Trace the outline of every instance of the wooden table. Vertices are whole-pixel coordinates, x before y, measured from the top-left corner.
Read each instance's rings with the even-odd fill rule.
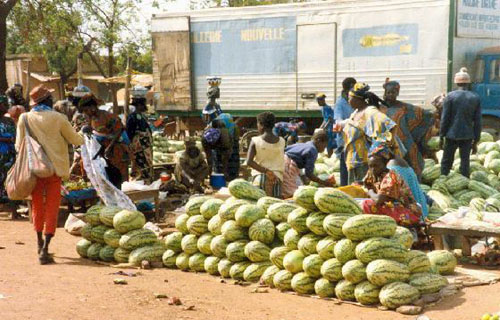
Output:
[[[435,249],[440,250],[444,248],[441,236],[446,235],[456,236],[460,238],[462,243],[462,252],[464,256],[471,256],[471,247],[470,238],[496,237],[500,237],[500,228],[479,228],[469,227],[466,229],[463,227],[443,224],[438,222],[433,224],[429,228],[429,234],[435,236],[433,237],[434,241]]]

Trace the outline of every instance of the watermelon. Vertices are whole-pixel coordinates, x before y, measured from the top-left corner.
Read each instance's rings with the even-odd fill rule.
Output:
[[[269,265],[263,273],[260,279],[260,284],[262,285],[266,285],[270,287],[274,287],[273,279],[276,273],[278,273],[280,270],[281,269],[274,265],[270,266]]]
[[[335,294],[335,284],[332,282],[324,278],[317,279],[314,285],[314,290],[317,295],[322,298],[333,297]]]
[[[137,211],[122,210],[114,216],[113,221],[113,227],[119,232],[123,234],[133,230],[142,228],[146,222],[145,216],[141,212]]]
[[[287,221],[290,226],[299,233],[305,233],[309,232],[309,228],[308,230],[306,223],[306,220],[309,215],[309,213],[306,209],[302,208],[298,208],[289,213]]]
[[[87,257],[92,260],[98,260],[100,251],[104,246],[103,244],[99,243],[93,243],[88,247],[87,252]]]
[[[291,282],[294,274],[289,271],[285,270],[281,270],[274,275],[273,279],[273,283],[275,287],[281,291],[285,291],[292,290]]]
[[[91,246],[92,242],[86,239],[81,239],[76,245],[76,250],[79,255],[84,258],[87,258],[87,254],[88,248]]]
[[[166,248],[173,251],[177,253],[181,252],[182,250],[181,242],[183,238],[183,234],[180,232],[173,232],[165,237],[165,242]]]
[[[343,224],[342,231],[346,237],[354,241],[359,241],[374,237],[392,237],[395,233],[397,225],[394,219],[388,216],[380,215],[362,214],[364,215],[358,215],[350,218]]]
[[[103,244],[105,243],[104,240],[104,236],[105,232],[109,230],[110,228],[104,225],[98,225],[91,228],[91,241]]]
[[[343,225],[352,215],[348,214],[328,214],[323,221],[323,228],[327,234],[333,238],[335,240],[339,240],[345,237],[342,231],[342,227]]]
[[[320,271],[324,261],[318,254],[312,254],[310,255],[305,257],[303,261],[303,269],[305,273],[312,277],[318,278],[322,276]]]
[[[314,197],[314,201],[317,207],[323,212],[328,214],[333,213],[343,213],[362,214],[363,211],[355,200],[351,197],[341,191],[337,190],[333,188],[319,188]]]
[[[418,273],[429,272],[431,267],[431,265],[430,261],[428,257],[424,252],[416,250],[412,250],[408,252],[407,257],[406,263],[411,273]]]
[[[309,294],[314,293],[314,286],[317,279],[317,278],[311,276],[304,272],[300,272],[296,274],[292,278],[291,282],[291,286],[294,291],[301,294]]]
[[[198,252],[197,241],[198,241],[198,237],[194,235],[186,235],[182,238],[181,243],[181,245],[182,251],[188,255],[191,255],[197,252]]]
[[[300,238],[300,239],[298,243],[298,249],[302,251],[304,254],[306,256],[317,253],[316,248],[316,247],[318,243],[322,238],[321,237],[314,234],[307,234]]]
[[[138,230],[133,230],[121,236],[119,242],[119,246],[127,250],[133,250],[142,246],[154,244],[158,240],[156,234],[152,231],[148,229],[136,229]]]
[[[354,284],[357,284],[367,279],[366,270],[366,265],[360,261],[358,260],[350,260],[343,265],[342,270],[342,275],[344,279]]]
[[[224,202],[225,201],[223,201],[219,199],[209,199],[204,202],[200,207],[200,214],[207,220],[209,220],[218,213],[219,209]]]
[[[260,219],[265,217],[265,212],[255,205],[250,204],[246,204],[238,208],[235,214],[235,220],[238,226],[243,227],[249,227],[256,221]]]
[[[101,224],[100,217],[100,211],[106,207],[102,205],[94,205],[88,209],[84,216],[84,221],[92,226],[96,226],[100,224]]]
[[[112,227],[113,227],[113,220],[115,215],[122,210],[121,208],[112,206],[106,206],[102,208],[101,207],[99,214],[99,219],[101,223],[107,226]]]
[[[224,258],[222,259],[221,259],[218,265],[218,271],[220,275],[224,278],[230,278],[230,270],[234,263],[227,259],[228,258]]]
[[[212,255],[212,252],[210,247],[213,239],[214,238],[212,234],[208,233],[204,233],[206,234],[201,235],[198,240],[197,243],[197,247],[200,253],[207,255]]]
[[[316,249],[316,250],[321,258],[325,260],[327,260],[335,257],[334,250],[335,244],[336,246],[336,241],[331,237],[326,237],[317,242]]]
[[[214,216],[208,221],[208,226],[207,224],[208,230],[209,232],[214,235],[221,235],[221,231],[222,221],[219,215],[218,214]]]
[[[274,204],[279,203],[283,203],[284,201],[280,199],[272,197],[266,196],[264,197],[263,197],[258,200],[256,205],[260,208],[265,212],[267,212],[269,207]]]
[[[469,189],[478,192],[484,198],[486,198],[498,192],[496,190],[485,183],[477,181],[471,180],[469,182]]]
[[[480,182],[486,184],[490,183],[489,182],[488,177],[488,173],[484,171],[480,170],[476,171],[474,171],[472,172],[470,178],[472,179],[468,182],[473,181]],[[470,190],[470,187],[469,188]]]
[[[439,151],[440,149],[440,138],[437,136],[433,136],[435,137],[431,137],[427,142],[427,146],[428,150],[433,151]]]
[[[130,251],[122,248],[116,248],[116,249],[114,252],[114,260],[119,263],[128,263],[129,255],[130,255]]]
[[[355,300],[364,305],[371,305],[379,303],[379,296],[380,288],[372,284],[368,281],[364,281],[356,285],[354,292]]]
[[[281,269],[285,268],[284,267],[283,264],[283,260],[285,256],[288,252],[293,251],[290,248],[282,246],[283,247],[279,247],[273,248],[270,252],[269,257],[271,262],[276,266]]]
[[[83,238],[89,241],[92,241],[91,233],[92,227],[91,225],[87,223],[87,224],[84,225],[81,230],[81,234]]]
[[[402,282],[394,282],[384,286],[380,291],[379,296],[380,301],[382,305],[390,309],[395,309],[403,305],[408,305],[412,303],[420,297],[420,294],[418,290],[410,285]]]
[[[279,223],[275,228],[275,233],[278,239],[282,241],[284,241],[284,239],[286,232],[292,227],[286,222],[281,222],[283,223]]]
[[[232,262],[237,262],[244,261],[247,259],[245,255],[245,246],[246,246],[248,242],[244,240],[240,240],[231,243],[227,245],[226,252],[226,257]]]
[[[122,235],[117,231],[114,229],[109,229],[104,233],[103,238],[104,242],[108,245],[114,248],[118,248],[119,246],[119,241]]]
[[[188,261],[189,269],[195,272],[205,272],[204,264],[205,262],[206,256],[199,252],[190,256]]]
[[[263,218],[256,221],[250,226],[248,234],[251,240],[259,241],[268,244],[272,243],[274,239],[275,235],[275,227],[273,222],[267,218]]]
[[[267,210],[267,214],[269,218],[270,219],[275,222],[279,223],[280,222],[287,222],[288,217],[289,213],[298,208],[299,208],[297,205],[289,203],[283,202],[279,203],[276,203],[271,205]]]
[[[314,198],[315,194],[318,190],[318,188],[310,186],[300,186],[295,192],[294,191],[293,200],[300,206],[308,210],[314,211],[318,210],[314,202]]]
[[[368,263],[374,260],[380,259],[384,259],[395,260],[402,263],[406,262],[407,256],[407,249],[396,240],[376,237],[363,241],[356,246],[355,255],[360,261],[364,263]]]
[[[192,196],[186,204],[185,207],[186,214],[190,216],[199,215],[201,214],[200,209],[203,204],[212,198],[205,196]]]
[[[235,280],[244,280],[243,276],[246,269],[251,263],[247,261],[242,261],[244,262],[238,262],[233,264],[230,269],[229,274],[230,272],[230,277]]]
[[[451,252],[444,250],[435,250],[437,251],[432,251],[427,254],[431,264],[431,267],[433,267],[442,275],[446,275],[453,274],[456,266],[457,265],[457,261],[455,257]]]
[[[337,284],[335,288],[335,293],[338,299],[348,301],[355,301],[355,297],[354,292],[356,285],[346,280],[342,280],[337,283]]]
[[[105,245],[99,252],[99,259],[106,262],[110,262],[114,261],[114,254],[115,248],[108,245]]]
[[[130,252],[129,259],[129,263],[137,266],[141,265],[141,261],[156,262],[162,262],[162,257],[166,249],[164,244],[154,244],[156,245],[145,246],[137,248]]]
[[[237,200],[233,202],[230,202],[226,201],[220,208],[218,214],[223,222],[230,220],[234,220],[235,218],[235,214],[238,208],[244,205],[248,205],[248,202],[244,200]]]
[[[178,269],[185,271],[189,270],[189,259],[190,255],[187,254],[183,252],[184,253],[181,253],[177,256],[176,261],[175,263]]]
[[[231,195],[239,199],[258,200],[261,198],[266,196],[265,192],[261,189],[258,188],[251,183],[243,179],[235,179],[228,184],[228,188]]]
[[[299,233],[294,229],[290,229],[285,233],[284,240],[283,239],[284,243],[289,249],[297,249],[298,247],[298,241],[299,241],[301,237]]]
[[[217,257],[222,258],[226,257],[226,250],[229,243],[228,243],[222,235],[218,235],[213,238],[210,244],[210,249],[213,255]]]
[[[355,254],[355,250],[357,245],[357,243],[352,241],[349,239],[341,239],[341,240],[337,242],[334,248],[334,252],[336,259],[342,263],[346,263],[348,261],[356,258]]]
[[[238,226],[238,225],[234,220],[230,220],[225,222],[224,222],[221,228],[221,233],[224,238],[229,242],[246,239],[247,237],[247,231],[245,228]]]
[[[303,271],[303,261],[305,257],[303,253],[299,250],[292,250],[284,256],[283,261],[283,265],[285,269],[292,273],[297,273]]]
[[[201,215],[191,215],[187,221],[186,225],[189,233],[198,236],[200,236],[205,233],[208,232],[208,221]]]
[[[479,141],[480,143],[485,142],[494,142],[495,140],[493,136],[490,133],[486,132],[481,132],[480,140]]]
[[[409,280],[409,284],[418,290],[422,294],[429,294],[439,292],[443,288],[448,285],[448,281],[445,277],[438,274],[426,273],[418,273],[411,275]]]
[[[257,241],[251,241],[245,246],[244,251],[245,255],[250,261],[254,262],[258,262],[269,261],[269,257],[271,249],[268,246],[261,242]]]
[[[187,228],[187,220],[189,219],[189,215],[185,214],[182,214],[178,216],[175,221],[175,228],[180,232],[184,234],[188,234],[189,232]]]
[[[451,174],[445,182],[446,188],[450,193],[454,193],[468,188],[469,179],[465,177],[460,174]]]
[[[321,212],[317,212],[310,214],[306,219],[306,225],[310,231],[311,231],[315,234],[321,236],[326,236],[327,234],[324,228],[323,227],[323,222],[325,218],[327,215]]]
[[[373,284],[377,286],[383,286],[391,282],[406,281],[410,278],[410,272],[408,267],[404,264],[394,261],[381,259],[379,260],[375,260],[369,263],[366,268],[367,279]]]
[[[212,256],[208,256],[204,261],[204,269],[208,274],[213,275],[217,275],[219,274],[218,269],[218,265],[221,259],[217,257]]]
[[[333,259],[326,260],[322,265],[320,271],[321,275],[325,278],[330,281],[335,282],[339,281],[343,279],[342,272],[342,263],[335,258],[331,258]]]
[[[392,239],[395,240],[405,247],[406,249],[410,249],[412,247],[413,243],[414,240],[413,235],[410,231],[410,230],[404,227],[398,226]]]
[[[178,253],[172,250],[166,250],[162,256],[162,261],[164,266],[168,268],[176,268],[176,261],[178,254]]]
[[[258,282],[261,277],[266,270],[267,268],[271,266],[271,263],[268,261],[264,262],[262,262],[254,263],[250,264],[245,270],[243,274],[243,278],[245,281],[252,282]]]
[[[423,171],[422,172],[422,181],[427,184],[431,185],[436,179],[438,179],[441,173],[441,169],[439,165],[434,165],[436,166],[429,167],[425,167]]]

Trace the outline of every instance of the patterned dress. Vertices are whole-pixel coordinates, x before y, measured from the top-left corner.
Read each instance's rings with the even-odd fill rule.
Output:
[[[14,143],[10,143],[0,142],[0,203],[5,203],[8,199],[6,189],[4,186],[7,174],[10,169],[15,162],[16,157],[16,153]],[[0,120],[0,137],[5,138],[12,138],[16,136],[16,126],[13,120],[3,116]]]
[[[130,150],[132,157],[132,176],[137,180],[143,180],[147,182],[152,182],[154,174],[153,173],[153,163],[152,150],[153,142],[151,129],[145,117],[140,113],[135,112],[130,114],[127,120],[127,135],[131,141]]]

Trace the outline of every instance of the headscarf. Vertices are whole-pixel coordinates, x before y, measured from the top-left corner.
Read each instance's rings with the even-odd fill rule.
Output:
[[[94,105],[98,106],[103,104],[103,101],[99,99],[91,93],[89,94],[87,94],[82,97],[81,98],[78,103],[79,108],[85,107],[87,106]]]
[[[372,144],[369,151],[368,157],[378,156],[386,160],[390,160],[393,154],[393,153],[391,149],[387,144],[386,142],[376,141],[372,143]]]
[[[399,82],[393,80],[392,82],[389,78],[386,78],[386,80],[384,84],[383,83],[383,88],[384,90],[388,90],[390,87],[394,87],[395,88],[399,91],[400,90],[400,86]]]
[[[231,115],[227,113],[223,113],[219,115],[215,120],[219,120],[223,122],[225,126],[226,129],[228,129],[230,135],[233,136],[234,132],[235,126],[233,119]]]
[[[203,137],[204,139],[208,144],[213,146],[215,144],[219,141],[221,134],[220,130],[213,128],[209,128],[203,133]]]
[[[356,97],[364,100],[365,99],[368,97],[368,93],[370,89],[370,87],[368,84],[364,83],[359,83],[359,82],[354,85],[354,87],[350,90],[349,95],[352,97]]]

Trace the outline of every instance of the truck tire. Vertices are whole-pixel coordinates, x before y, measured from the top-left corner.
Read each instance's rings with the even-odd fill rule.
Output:
[[[490,133],[496,138],[494,139],[497,140],[500,138],[500,118],[492,116],[483,116],[482,119],[482,130]]]

